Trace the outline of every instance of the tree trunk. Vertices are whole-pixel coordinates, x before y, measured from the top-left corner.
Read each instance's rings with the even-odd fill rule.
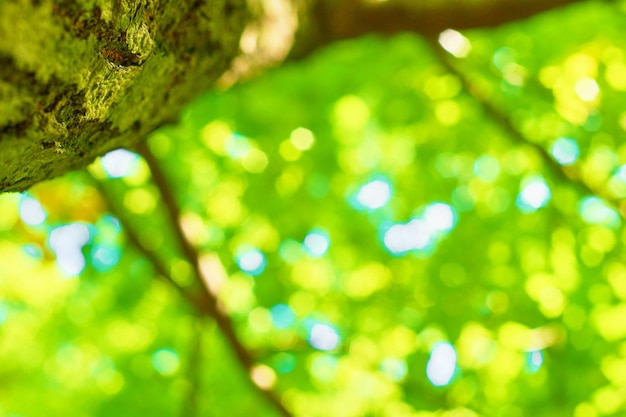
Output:
[[[250,17],[244,0],[148,1],[131,0],[75,1],[0,0],[0,192],[24,190],[38,182],[87,165],[97,156],[120,146],[129,147],[159,126],[176,118],[183,105],[199,92],[211,86],[224,72],[238,53],[241,34]]]

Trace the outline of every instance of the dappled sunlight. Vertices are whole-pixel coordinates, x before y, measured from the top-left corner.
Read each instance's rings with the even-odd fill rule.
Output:
[[[626,50],[611,33],[621,28],[623,16],[609,7],[588,4],[559,15],[483,31],[461,32],[449,29],[430,41],[410,35],[384,39],[374,37],[338,44],[314,56],[223,92],[206,93],[188,107],[178,123],[152,133],[144,150],[114,150],[93,163],[87,171],[40,185],[21,195],[0,195],[0,344],[10,383],[11,407],[52,384],[57,392],[44,395],[46,404],[57,404],[57,393],[98,405],[77,405],[84,415],[111,415],[114,408],[134,410],[132,390],[151,400],[144,410],[176,415],[173,405],[200,386],[199,410],[222,416],[276,397],[297,417],[501,417],[594,417],[625,412],[626,265],[624,261],[626,176],[625,117],[622,94],[626,89]],[[592,23],[581,25],[588,15],[601,16],[608,32]],[[250,32],[242,44],[251,51],[261,47]],[[274,416],[263,408],[258,416]]]

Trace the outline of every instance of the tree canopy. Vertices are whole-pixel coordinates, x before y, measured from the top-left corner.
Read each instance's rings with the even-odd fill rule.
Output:
[[[349,417],[573,417],[619,416],[626,412],[626,265],[624,261],[626,174],[625,130],[626,50],[623,41],[626,7],[620,2],[583,2],[498,27],[424,34],[368,35],[333,43],[223,91],[208,91],[189,104],[176,124],[160,128],[135,148],[113,150],[83,170],[35,186],[23,194],[0,194],[0,414],[14,417],[131,415]]]

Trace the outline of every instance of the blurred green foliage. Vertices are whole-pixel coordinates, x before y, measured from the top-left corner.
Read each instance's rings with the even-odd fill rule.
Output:
[[[257,361],[251,379],[276,392],[294,416],[475,417],[561,416],[570,417],[620,416],[626,414],[626,277],[622,199],[626,194],[626,148],[622,140],[626,126],[626,50],[623,43],[624,8],[592,2],[496,29],[441,36],[445,54],[417,36],[370,37],[334,45],[302,62],[291,63],[224,92],[207,93],[188,107],[177,125],[154,132],[148,143],[175,191],[183,230],[200,254],[200,263],[243,343]],[[144,248],[164,261],[174,282],[185,288],[194,285],[193,267],[177,247],[146,162],[129,151],[117,151],[96,162],[89,170],[39,185],[23,195],[0,195],[0,415],[14,417],[143,415],[272,416],[277,414],[255,391],[212,321],[199,319],[130,240],[113,208],[117,206]]]

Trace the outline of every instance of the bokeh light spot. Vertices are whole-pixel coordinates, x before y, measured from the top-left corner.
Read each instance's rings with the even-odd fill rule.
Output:
[[[266,390],[272,388],[276,381],[277,377],[275,371],[271,368],[265,365],[256,365],[252,367],[250,372],[250,376],[255,385],[261,388]]]
[[[98,245],[94,245],[91,251],[91,259],[93,267],[99,272],[106,272],[110,270],[117,265],[121,257],[121,250],[118,246]]]
[[[376,179],[362,186],[356,193],[354,206],[358,209],[369,210],[374,210],[385,206],[391,198],[391,186],[388,181],[381,179]]]
[[[523,212],[533,212],[540,208],[545,206],[551,197],[551,193],[550,189],[544,180],[540,177],[535,177],[528,180],[524,181],[522,189],[518,195],[516,203],[519,209]]]
[[[309,331],[309,342],[311,346],[317,349],[326,351],[335,349],[338,346],[340,339],[338,332],[334,327],[328,324],[321,323],[317,323],[312,325]]]
[[[304,247],[309,255],[313,257],[320,257],[324,255],[328,250],[330,245],[330,240],[328,234],[323,230],[316,229],[312,231],[304,237]]]
[[[600,224],[614,227],[619,224],[619,214],[613,209],[607,205],[604,201],[597,197],[591,196],[593,197],[587,197],[582,200],[579,205],[578,211],[583,220],[588,223],[595,224]]]
[[[554,158],[559,164],[564,165],[570,165],[576,162],[579,156],[580,150],[578,144],[574,139],[563,137],[556,139],[551,148],[551,153]]]
[[[438,77],[433,76],[425,80],[424,91],[431,99],[436,100],[452,98],[456,96],[462,89],[462,85],[458,77],[450,74],[446,74]]]
[[[515,51],[508,47],[500,47],[493,55],[492,62],[500,71],[504,72],[506,68],[515,63],[516,56]]]
[[[386,248],[394,254],[400,255],[412,250],[421,250],[426,248],[432,243],[433,237],[429,228],[424,220],[415,219],[405,224],[396,224],[388,228],[384,234],[383,241]]]
[[[300,127],[291,132],[290,139],[292,143],[295,148],[301,151],[305,151],[311,148],[315,142],[315,138],[312,132],[305,128]]]
[[[227,142],[232,135],[232,132],[229,125],[225,122],[221,120],[215,120],[204,126],[201,131],[201,138],[206,146],[217,155],[226,156],[228,153],[226,147]]]
[[[192,268],[189,263],[181,259],[177,259],[172,262],[170,269],[171,278],[179,285],[182,287],[190,286],[193,283],[194,279],[192,271]]]
[[[262,307],[257,307],[248,314],[248,323],[249,327],[254,333],[263,334],[271,330],[272,326],[272,319],[270,311]]]
[[[226,142],[226,150],[229,156],[234,159],[238,159],[245,158],[251,150],[252,148],[251,144],[249,139],[236,133],[231,135]]]
[[[469,53],[471,49],[471,45],[468,39],[459,32],[452,29],[448,29],[439,34],[439,42],[442,47],[447,51],[453,55],[458,58],[466,57]]]
[[[161,375],[168,376],[173,374],[177,372],[179,368],[180,364],[180,360],[178,354],[172,349],[166,348],[162,348],[153,353],[152,358],[152,362],[153,366]]]
[[[39,201],[32,197],[26,195],[21,199],[19,211],[19,215],[23,222],[27,224],[32,226],[36,226],[42,224],[45,220],[47,216],[45,211],[39,202]]]
[[[533,374],[539,371],[542,365],[544,360],[542,352],[537,350],[533,350],[535,351],[530,351],[526,353],[526,368],[527,372]]]
[[[114,240],[117,236],[121,230],[121,225],[119,220],[114,216],[108,214],[103,216],[97,221],[96,225],[98,229],[98,235],[104,239],[108,241]]]
[[[613,178],[623,183],[626,183],[626,165],[621,165],[616,171],[614,175],[613,174]]]
[[[58,227],[51,231],[48,240],[49,245],[56,255],[58,264],[62,271],[69,276],[74,276],[80,274],[85,266],[86,262],[82,252],[83,246],[89,241],[90,237],[89,229],[85,224],[77,223],[67,225]]]
[[[429,228],[435,232],[445,232],[449,231],[454,227],[456,220],[456,216],[452,207],[444,203],[433,203],[427,206],[423,214],[423,218]]]
[[[370,262],[350,272],[343,277],[343,290],[346,295],[354,299],[365,298],[382,289],[387,288],[392,278],[392,273],[388,267],[380,263]]]
[[[138,163],[139,157],[136,153],[123,149],[117,149],[106,154],[101,158],[100,162],[105,172],[109,178],[119,178],[131,175],[138,169]]]
[[[279,146],[279,152],[282,157],[286,161],[296,161],[302,156],[302,152],[297,148],[295,146],[291,140],[284,140]]]
[[[295,323],[296,317],[292,309],[288,305],[284,304],[276,304],[270,309],[271,317],[273,323],[275,327],[282,329],[286,329],[290,327]]]
[[[265,257],[263,253],[257,249],[252,247],[244,247],[238,251],[238,253],[236,257],[237,263],[240,269],[250,275],[255,276],[260,275],[264,270],[266,265],[266,261]]]
[[[27,244],[22,247],[25,253],[26,253],[33,258],[38,260],[42,259],[44,254],[42,249],[39,245],[31,244]]]
[[[136,188],[126,191],[124,197],[124,205],[132,213],[140,215],[148,214],[156,208],[157,200],[152,189],[142,188]]]
[[[241,161],[243,168],[247,171],[251,173],[260,173],[264,171],[267,166],[269,162],[267,155],[262,151],[253,147]]]
[[[432,248],[436,240],[451,230],[452,230],[456,222],[456,214],[453,208],[446,203],[435,202],[426,207],[421,215],[414,218],[407,223],[398,223],[391,226],[382,226],[383,234],[382,240],[386,248],[395,255],[401,255],[413,250],[428,250]]]
[[[583,101],[590,102],[596,99],[600,91],[599,87],[596,81],[592,78],[582,78],[576,83],[575,88],[576,93]]]
[[[457,356],[455,349],[450,343],[444,342],[434,344],[426,368],[426,375],[430,382],[435,386],[439,387],[448,385],[451,381],[455,373]]]
[[[340,130],[350,132],[357,131],[365,127],[370,117],[370,111],[366,103],[360,97],[353,95],[347,95],[338,100],[335,105],[333,115],[335,124]],[[352,138],[341,135],[336,138],[343,142],[352,141]]]

